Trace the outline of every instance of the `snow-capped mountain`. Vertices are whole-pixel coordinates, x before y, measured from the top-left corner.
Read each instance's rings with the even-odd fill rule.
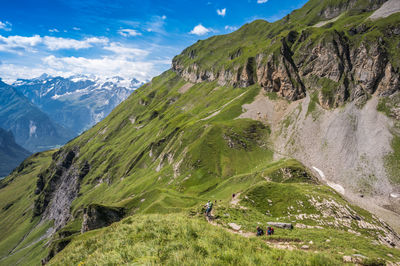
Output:
[[[42,76],[32,79],[18,79],[12,85],[20,92],[29,99],[43,111],[60,124],[72,130],[77,134],[89,128],[101,120],[106,116],[120,103],[124,100],[136,89],[145,83],[135,79],[127,79],[117,76],[109,78],[100,78],[92,76],[76,75],[67,78],[59,77],[54,77],[44,74]]]
[[[0,81],[0,127],[8,131],[11,131],[15,138],[15,142],[31,152],[41,151],[51,149],[64,144],[76,135],[70,130],[53,121],[49,116],[42,111],[29,100],[14,88]]]

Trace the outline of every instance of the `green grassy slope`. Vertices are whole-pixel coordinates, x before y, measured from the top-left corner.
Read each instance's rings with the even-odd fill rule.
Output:
[[[38,265],[50,250],[55,251],[67,245],[51,262],[55,264],[92,264],[154,263],[173,264],[182,259],[188,264],[270,264],[274,263],[307,265],[340,264],[344,255],[360,254],[375,262],[381,260],[400,261],[400,251],[380,244],[389,230],[376,218],[366,211],[349,204],[332,189],[318,183],[307,168],[291,159],[274,161],[269,127],[257,121],[239,118],[243,104],[251,103],[262,89],[257,85],[241,88],[218,85],[216,81],[197,83],[184,93],[180,89],[188,83],[170,69],[136,91],[101,122],[57,151],[38,154],[25,161],[20,168],[0,184],[0,265]],[[290,30],[298,31],[302,27],[311,34],[313,40],[329,40],[337,29],[350,28],[367,17],[369,13],[349,12],[340,20],[324,28],[311,28],[310,24],[321,20],[319,1],[311,1],[305,8],[276,23],[256,21],[229,35],[215,37],[197,43],[176,58],[187,64],[193,63],[188,55],[191,49],[196,50],[196,64],[207,67],[229,67],[261,51],[275,53],[281,48],[272,39],[287,36]],[[71,215],[65,227],[52,236],[49,246],[42,237],[53,224],[41,218],[60,178],[66,178],[67,173],[60,174],[60,157],[74,150],[71,169],[90,169],[79,178],[79,193],[70,206]],[[90,203],[125,208],[127,218],[107,228],[80,234],[84,210]],[[253,232],[256,226],[271,221],[290,222],[298,226],[291,231],[278,230],[272,241],[288,243],[295,251],[281,251],[268,247],[265,239],[247,239],[227,231],[230,222],[239,224],[244,232]],[[390,23],[398,23],[398,18],[393,16],[375,24],[369,33],[352,37],[352,41],[378,33]],[[213,224],[208,224],[202,216],[203,206],[207,200],[216,201]],[[312,14],[302,25],[296,23],[305,13]],[[346,1],[322,1],[328,5],[342,5]],[[233,192],[239,194],[235,203],[231,202]],[[309,245],[307,252],[298,250],[304,245]],[[225,59],[234,54],[240,54],[231,61]],[[292,47],[293,51],[304,44],[296,43]],[[368,1],[357,1],[360,6]]]
[[[0,265],[9,265],[18,262],[27,264],[28,261],[39,261],[48,252],[42,247],[46,240],[38,241],[50,226],[49,222],[39,224],[39,218],[32,219],[34,194],[36,186],[36,177],[40,172],[48,167],[51,161],[51,156],[53,151],[33,155],[29,158],[7,178],[0,181],[0,233],[1,237],[0,244]]]
[[[329,262],[338,262],[342,255],[334,252],[338,244],[343,246],[349,255],[355,247],[363,255],[373,259],[399,260],[400,253],[377,243],[381,230],[366,230],[359,227],[356,220],[350,218],[350,225],[334,223],[335,218],[325,216],[311,200],[336,202],[336,212],[348,204],[331,189],[318,184],[307,169],[294,160],[272,161],[273,152],[269,147],[269,128],[259,122],[246,119],[236,119],[241,113],[241,105],[252,101],[261,88],[254,86],[244,89],[218,86],[214,83],[197,84],[184,94],[177,92],[186,83],[172,71],[168,71],[139,90],[114,110],[109,117],[81,136],[67,144],[61,151],[79,148],[79,155],[72,163],[77,167],[88,162],[91,171],[80,181],[80,193],[71,206],[72,216],[68,225],[53,237],[53,243],[72,243],[56,257],[59,263],[97,260],[101,257],[104,262],[121,262],[121,257],[131,247],[129,243],[110,235],[109,241],[122,241],[125,248],[101,255],[97,252],[80,254],[80,249],[87,246],[80,241],[88,236],[98,240],[86,240],[102,246],[103,230],[96,230],[80,236],[83,208],[92,203],[124,207],[133,221],[156,218],[148,214],[167,214],[163,219],[173,219],[175,214],[182,219],[175,221],[180,224],[192,224],[197,235],[211,226],[200,220],[188,220],[183,217],[201,215],[203,204],[208,200],[217,200],[215,211],[216,223],[224,227],[233,222],[241,225],[243,230],[252,232],[257,224],[269,221],[293,222],[310,226],[321,226],[311,229],[297,228],[292,231],[281,231],[276,235],[287,239],[292,245],[314,241],[313,250],[323,250],[321,257],[302,252],[271,251],[274,255],[265,261],[283,258],[301,263],[320,259]],[[19,195],[23,192],[16,193],[16,187],[28,195],[13,200],[4,198],[0,201],[6,205],[10,200],[27,209],[27,213],[13,211],[13,216],[1,209],[0,214],[8,217],[9,230],[0,232],[2,236],[8,236],[0,241],[2,256],[7,256],[11,249],[6,249],[12,237],[18,248],[0,264],[18,263],[22,264],[39,263],[39,259],[47,255],[48,250],[42,248],[43,242],[38,241],[51,224],[45,223],[35,227],[40,217],[32,218],[32,203],[43,195],[34,195],[38,173],[42,174],[46,183],[54,163],[50,163],[52,152],[36,155],[32,164],[29,159],[22,168],[24,173],[15,173],[8,178],[0,195]],[[364,221],[379,226],[379,222],[368,213],[353,206],[352,212],[362,217]],[[252,256],[238,256],[226,259],[234,261],[258,260],[258,251]],[[177,238],[173,243],[186,242],[175,251],[177,259],[191,240]],[[231,194],[241,192],[240,205],[232,206],[230,202]],[[230,236],[233,249],[241,247],[243,240],[238,236]],[[203,258],[205,263],[225,261],[223,253],[214,258],[210,257]],[[152,254],[137,258],[144,262],[161,262]],[[207,252],[216,248],[211,240],[216,236],[208,236],[203,241],[208,245]],[[260,250],[268,251],[262,241],[249,240],[252,245],[260,245]],[[227,233],[219,227],[210,231],[225,237]],[[157,240],[150,237],[146,245],[136,247],[139,251]],[[334,244],[326,246],[323,242],[329,237]],[[164,230],[162,225],[156,223],[156,230]],[[165,263],[173,263],[174,258],[167,258]],[[343,241],[339,239],[354,239],[354,241]],[[173,230],[179,230],[179,225],[175,225]],[[132,221],[132,226],[141,226]],[[331,238],[338,231],[337,238]],[[24,243],[18,245],[22,237]],[[48,182],[43,191],[50,186]],[[30,231],[29,237],[23,238]],[[54,245],[46,247],[54,249]]]
[[[395,68],[399,67],[398,57],[399,55],[397,46],[400,40],[398,36],[389,33],[391,28],[395,27],[400,22],[400,16],[396,14],[377,21],[372,21],[367,19],[373,12],[369,11],[376,1],[359,0],[352,8],[343,9],[343,13],[339,19],[322,27],[313,27],[317,22],[329,20],[319,14],[328,7],[339,8],[349,0],[325,1],[314,0],[307,3],[303,8],[294,11],[283,19],[270,24],[262,19],[243,26],[238,30],[229,34],[217,36],[202,40],[187,48],[179,55],[175,56],[174,61],[179,61],[182,65],[187,66],[195,63],[202,69],[209,69],[215,73],[222,69],[232,69],[238,65],[243,65],[250,57],[254,57],[258,54],[265,54],[264,61],[270,53],[275,56],[280,53],[282,39],[286,39],[291,47],[295,59],[302,56],[302,50],[310,46],[314,46],[320,42],[329,41],[337,34],[348,40],[352,46],[364,42],[372,44],[380,37],[384,44],[391,63]],[[361,26],[363,30],[362,34],[353,31]],[[290,45],[289,35],[295,42]],[[303,42],[301,36],[308,41]]]
[[[61,253],[54,258],[49,265],[59,265],[72,264],[76,265],[137,264],[188,265],[281,265],[335,265],[340,262],[334,258],[330,258],[325,254],[315,254],[311,252],[278,250],[270,248],[262,238],[258,239],[254,238],[249,239],[236,235],[197,219],[179,215],[144,215],[128,218],[108,228],[89,233],[81,236],[72,243]]]

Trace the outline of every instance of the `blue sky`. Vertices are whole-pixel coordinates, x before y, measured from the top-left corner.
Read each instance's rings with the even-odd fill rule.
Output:
[[[205,39],[214,35],[226,34],[255,19],[263,19],[273,22],[305,4],[308,0],[209,0],[192,1],[174,0],[167,1],[157,0],[46,0],[11,0],[1,0],[0,19],[0,77],[7,81],[11,81],[17,78],[31,78],[45,73],[66,76],[82,74],[108,77],[118,75],[128,78],[149,79],[170,67],[171,59],[185,48],[200,39]]]

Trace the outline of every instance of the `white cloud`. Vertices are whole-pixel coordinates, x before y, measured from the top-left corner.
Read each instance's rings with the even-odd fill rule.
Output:
[[[226,8],[223,9],[219,10],[221,9],[217,9],[217,14],[220,16],[224,17],[226,14]]]
[[[212,30],[205,27],[201,24],[200,24],[196,26],[195,26],[191,32],[190,30],[190,34],[198,35],[199,36],[204,35],[212,31]]]
[[[82,29],[78,27],[73,27],[72,29],[76,31],[80,31]]]
[[[257,0],[257,3],[260,4],[268,2],[268,0]]]
[[[157,64],[151,61],[138,61],[130,60],[124,57],[114,56],[108,56],[92,59],[81,57],[56,57],[52,55],[43,58],[43,63],[49,67],[46,68],[56,72],[80,74],[83,73],[91,75],[109,77],[116,75],[124,77],[135,77],[142,80],[148,79],[154,72],[154,68]]]
[[[0,35],[0,51],[12,52],[14,53],[21,54],[21,50],[32,51],[30,52],[35,52],[34,47],[41,43],[42,39],[39,35],[35,35],[31,37],[18,36],[14,36],[4,37]]]
[[[226,25],[225,28],[225,30],[230,31],[236,31],[238,28],[239,27]]]
[[[10,22],[6,21],[4,22],[0,21],[0,30],[11,31],[12,24]]]
[[[46,36],[42,38],[44,43],[51,51],[65,49],[72,49],[76,50],[89,48],[96,44],[106,44],[109,42],[107,38],[101,37],[102,38],[95,37],[87,38],[83,40],[79,40],[64,38],[60,38]]]
[[[149,21],[144,24],[145,30],[147,30],[149,32],[153,32],[166,35],[166,32],[164,26],[166,22],[167,17],[164,15],[162,16],[153,16]]]
[[[104,45],[108,44],[109,40],[103,37],[98,38],[98,37],[87,38],[82,40],[78,40],[66,38],[62,38],[47,36],[42,37],[38,35],[35,35],[31,37],[19,36],[12,36],[4,37],[0,35],[0,51],[5,51],[14,53],[21,54],[21,50],[32,52],[36,52],[36,47],[40,45],[44,45],[51,51],[59,50],[64,49],[72,49],[76,50],[89,48],[95,45]]]
[[[55,28],[53,29],[49,29],[49,32],[59,32],[59,30]]]
[[[125,37],[139,36],[142,35],[141,33],[133,29],[121,29],[117,32],[121,35]]]
[[[116,54],[121,57],[128,58],[141,58],[146,57],[149,53],[149,51],[143,49],[128,47],[124,46],[120,43],[113,42],[106,46],[102,48],[109,51],[110,51]]]

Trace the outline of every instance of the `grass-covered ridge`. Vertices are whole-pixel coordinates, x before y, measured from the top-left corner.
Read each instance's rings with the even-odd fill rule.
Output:
[[[355,251],[349,246],[356,245],[359,252],[368,252],[368,242],[360,237],[352,236],[341,232],[304,229],[300,231],[287,232],[278,229],[274,237],[251,237],[247,238],[230,232],[222,227],[214,226],[202,219],[190,217],[184,214],[173,214],[163,215],[156,214],[132,216],[107,228],[87,233],[78,237],[63,251],[52,260],[49,265],[62,265],[69,264],[80,265],[133,264],[192,265],[337,265],[342,263],[343,254],[352,255]],[[270,242],[279,241],[279,238],[296,239],[297,245],[302,246],[306,239],[313,239],[315,243],[311,250],[304,251],[299,248],[291,251],[272,248]],[[376,258],[365,259],[365,262],[381,262]],[[371,254],[377,250],[371,250]]]
[[[287,158],[275,159],[270,126],[254,120],[239,118],[243,111],[243,105],[252,103],[263,88],[256,84],[242,88],[219,84],[215,81],[190,84],[172,70],[168,70],[137,90],[105,119],[57,151],[38,154],[26,161],[17,171],[0,183],[0,265],[20,264],[33,266],[50,253],[56,253],[66,246],[50,263],[59,264],[175,264],[183,262],[187,264],[264,264],[335,265],[342,263],[343,256],[363,255],[375,263],[382,259],[393,263],[400,260],[399,250],[382,245],[391,234],[390,229],[368,212],[350,204],[332,189],[319,183],[310,171],[297,161]],[[324,19],[320,10],[345,6],[348,1],[313,1],[302,9],[275,23],[256,21],[229,35],[217,36],[197,43],[175,58],[185,65],[196,63],[201,67],[230,69],[261,53],[275,55],[281,51],[283,38],[293,53],[293,60],[300,60],[300,53],[307,45],[330,44],[340,36],[353,44],[380,37],[386,26],[394,26],[400,18],[393,16],[375,23],[365,21],[371,12],[360,12],[370,1],[356,1],[355,9],[348,11],[338,20],[319,28],[312,25]],[[77,192],[70,206],[65,207],[69,212],[64,223],[45,246],[45,234],[54,224],[43,218],[55,194],[64,195],[57,185],[59,181],[77,179]],[[110,209],[123,210],[125,219],[106,228],[81,233],[85,210],[89,206],[99,206]],[[312,96],[307,111],[315,120],[318,115],[318,104],[321,97],[328,105],[332,104],[337,88],[345,82],[311,78],[307,81],[319,87],[309,91]],[[257,225],[265,226],[268,221],[292,223],[295,227],[292,231],[278,230],[272,239],[237,236],[229,231],[230,223],[241,225],[242,234],[253,233]],[[203,205],[208,199],[216,202],[211,225],[203,217]],[[398,161],[398,138],[393,140],[394,153],[387,157],[392,166]],[[351,35],[351,29],[358,23],[365,24],[369,30],[363,34]],[[286,242],[293,250],[275,250],[272,242]],[[290,117],[282,122],[287,129],[293,122]],[[300,41],[302,34],[309,37],[309,44]],[[275,91],[267,95],[272,99],[279,97]],[[396,54],[391,43],[387,43],[391,53]],[[388,108],[381,104],[381,111],[386,112]]]
[[[337,229],[341,238],[350,239],[359,233],[360,253],[372,259],[396,260],[398,253],[377,243],[381,230],[365,230],[352,218],[347,218],[346,223],[335,224],[335,217],[324,217],[317,204],[335,201],[338,214],[342,208],[350,208],[352,213],[360,217],[369,224],[380,226],[378,221],[365,211],[354,207],[346,207],[346,202],[331,189],[319,184],[309,170],[295,160],[274,161],[269,137],[270,131],[269,127],[257,121],[237,118],[242,112],[242,105],[253,101],[261,88],[255,85],[247,88],[233,88],[229,86],[219,86],[214,82],[196,84],[184,93],[178,92],[187,83],[170,70],[138,90],[119,106],[103,121],[68,144],[52,156],[53,152],[37,155],[33,161],[28,160],[21,168],[22,173],[17,172],[4,181],[8,185],[1,189],[2,195],[15,193],[16,182],[25,182],[19,189],[26,189],[27,197],[5,198],[0,202],[4,205],[12,203],[20,205],[26,213],[15,212],[11,222],[15,236],[16,245],[23,238],[22,242],[9,257],[4,249],[5,262],[15,262],[21,259],[22,264],[38,263],[48,252],[55,253],[67,244],[67,249],[59,254],[54,261],[58,263],[101,260],[105,263],[122,263],[127,260],[146,263],[159,262],[171,263],[188,253],[205,252],[210,255],[203,258],[206,264],[228,262],[233,263],[287,261],[302,264],[317,261],[332,263],[340,261],[342,254],[328,255],[332,248],[319,256],[300,251],[295,252],[271,250],[271,258],[261,258],[260,252],[270,250],[262,240],[242,240],[240,236],[232,236],[221,228],[216,228],[197,218],[188,219],[187,215],[202,217],[202,207],[207,200],[217,201],[215,212],[215,223],[225,227],[232,222],[240,224],[245,231],[253,232],[256,225],[268,221],[294,222],[309,227],[280,232],[280,236],[288,239],[297,248],[302,235],[306,236],[301,242],[314,241],[313,251],[323,250],[323,241]],[[35,229],[41,217],[33,215],[35,202],[51,189],[51,179],[60,155],[73,150],[78,154],[71,162],[76,170],[88,165],[89,172],[80,179],[79,194],[70,207],[71,215],[65,227],[52,236],[52,244],[42,249],[44,242],[41,238],[52,224],[46,223]],[[109,246],[100,240],[112,229],[95,230],[81,235],[84,208],[92,204],[125,208],[126,216],[132,216],[117,225],[116,234],[108,236]],[[130,221],[133,232],[144,226],[141,221],[146,219],[162,232],[166,231],[165,238],[139,231],[135,237],[145,240],[145,244],[141,245],[131,239],[119,240],[119,225]],[[213,257],[211,251],[220,246],[220,238],[233,242],[227,251]],[[198,247],[187,248],[193,240],[184,230],[192,230],[195,234],[205,236],[198,238]],[[154,244],[158,243],[160,251],[138,256],[138,252]],[[239,205],[232,205],[230,196],[234,193],[241,193]],[[175,255],[168,257],[162,250],[162,244]],[[11,242],[6,238],[2,238],[0,245],[7,246]],[[104,245],[102,255],[93,249]],[[234,249],[243,249],[243,255],[237,256]],[[2,231],[2,236],[14,236],[7,231]],[[92,253],[79,253],[85,247]],[[35,194],[40,182],[44,187]],[[345,242],[331,239],[337,245]],[[7,215],[6,210],[0,210],[0,215]],[[242,248],[244,243],[253,250]],[[34,228],[28,237],[22,237]],[[182,230],[182,238],[176,234]],[[158,219],[163,223],[151,222]],[[175,217],[179,218],[167,225]],[[27,224],[18,223],[19,219]],[[386,254],[393,254],[394,259]],[[348,253],[352,250],[349,244]]]
[[[275,55],[280,52],[282,39],[287,40],[294,54],[294,58],[302,55],[297,52],[304,46],[315,45],[320,42],[328,41],[333,36],[338,33],[349,40],[351,44],[358,44],[362,42],[376,41],[379,37],[383,38],[392,63],[396,68],[398,64],[397,59],[398,53],[395,48],[400,39],[392,35],[388,35],[388,30],[399,24],[399,15],[394,15],[376,22],[367,19],[372,13],[371,9],[378,1],[350,1],[357,3],[350,6],[348,0],[326,1],[312,0],[300,9],[294,11],[283,19],[272,23],[260,19],[243,26],[238,30],[229,34],[217,36],[202,40],[187,48],[179,55],[175,57],[174,61],[178,61],[183,65],[188,66],[194,63],[204,69],[210,69],[216,72],[221,69],[232,69],[236,66],[244,64],[250,58],[260,54]],[[329,20],[323,16],[324,10],[335,9],[344,11],[340,18],[322,27],[313,27],[317,22]],[[354,30],[361,25],[365,32],[361,34],[353,34]],[[307,36],[311,42],[301,43],[300,36]],[[291,45],[289,40],[294,37],[295,42]]]

